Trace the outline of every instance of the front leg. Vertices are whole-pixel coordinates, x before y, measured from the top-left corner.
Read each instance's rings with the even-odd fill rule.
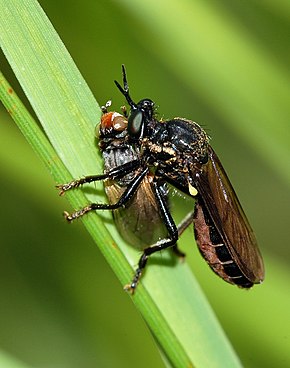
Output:
[[[134,171],[139,167],[140,167],[140,161],[138,160],[133,160],[124,164],[112,169],[107,173],[99,175],[96,175],[86,176],[82,178],[73,180],[71,182],[57,185],[56,188],[60,190],[59,195],[61,196],[67,191],[74,188],[78,188],[79,186],[84,184],[107,179],[111,179],[113,180],[124,177],[126,175]]]
[[[70,214],[68,212],[64,212],[66,220],[70,222],[80,217],[93,210],[114,210],[126,205],[126,203],[130,200],[137,190],[144,178],[148,173],[148,168],[146,167],[143,171],[136,176],[128,185],[122,195],[119,199],[115,204],[107,204],[91,203],[81,209]]]
[[[59,195],[62,196],[67,191],[74,188],[78,188],[80,186],[84,184],[107,179],[108,175],[106,174],[100,174],[102,175],[98,175],[86,176],[82,178],[73,180],[71,182],[63,184],[56,185],[56,188],[60,190]]]

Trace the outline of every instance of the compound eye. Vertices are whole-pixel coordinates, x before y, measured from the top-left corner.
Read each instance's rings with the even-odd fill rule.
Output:
[[[130,115],[128,121],[128,131],[130,135],[135,137],[141,135],[143,122],[143,112],[137,109],[138,110],[133,110]]]

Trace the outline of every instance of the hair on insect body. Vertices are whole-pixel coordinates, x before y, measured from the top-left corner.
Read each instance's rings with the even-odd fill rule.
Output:
[[[196,122],[183,118],[174,118],[170,120],[157,120],[155,112],[155,103],[149,98],[143,99],[136,103],[131,99],[125,68],[123,64],[123,87],[115,80],[116,85],[125,98],[130,108],[129,115],[124,107],[123,114],[115,112],[108,112],[109,102],[102,109],[103,113],[99,127],[99,145],[104,161],[104,174],[88,176],[57,186],[61,194],[86,183],[103,180],[109,204],[91,203],[81,209],[70,214],[65,212],[66,220],[71,221],[95,210],[112,210],[118,231],[127,242],[143,251],[131,283],[125,286],[126,291],[134,292],[150,255],[170,247],[180,256],[184,256],[177,246],[177,242],[182,232],[193,222],[196,242],[201,254],[214,272],[228,283],[247,289],[262,282],[264,278],[264,270],[263,261],[252,229],[221,163],[210,144],[208,135]],[[168,190],[168,184],[194,198],[195,204],[192,212],[186,215],[180,224],[176,225],[170,212]]]

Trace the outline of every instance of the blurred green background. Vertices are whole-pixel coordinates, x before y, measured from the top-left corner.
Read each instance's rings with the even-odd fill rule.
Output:
[[[290,367],[290,297],[289,293],[290,227],[289,219],[290,187],[289,67],[290,3],[280,0],[275,2],[214,0],[157,2],[92,0],[74,2],[63,0],[52,2],[47,0],[40,2],[88,83],[100,104],[112,98],[114,110],[125,102],[113,83],[114,79],[121,80],[121,63],[126,64],[133,99],[149,97],[158,103],[160,117],[168,118],[176,116],[186,117],[202,124],[212,137],[212,143],[227,171],[256,232],[266,265],[265,283],[247,292],[224,283],[211,272],[194,246],[192,229],[187,231],[180,243],[193,270],[245,367]],[[162,367],[163,363],[148,329],[79,221],[68,227],[60,214],[68,206],[66,200],[58,197],[52,180],[1,105],[0,110],[1,209],[0,274],[0,347],[5,353],[33,367]],[[2,54],[0,67],[21,96],[21,92]],[[174,197],[174,213],[178,218],[185,207],[180,197]],[[187,209],[193,204],[186,202]]]

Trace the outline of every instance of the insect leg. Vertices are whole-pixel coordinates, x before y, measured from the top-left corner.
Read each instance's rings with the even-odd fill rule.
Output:
[[[125,286],[125,290],[129,291],[133,294],[137,286],[143,270],[145,267],[149,256],[154,253],[161,250],[171,247],[175,245],[178,239],[178,230],[172,217],[169,211],[168,207],[160,189],[160,183],[156,180],[152,182],[155,196],[158,203],[161,215],[164,221],[164,223],[168,231],[169,237],[161,240],[149,247],[145,249],[142,255],[139,260],[138,264],[138,268],[136,269],[134,277],[131,284]]]
[[[172,246],[172,250],[175,255],[181,259],[181,261],[185,258],[186,254],[180,250],[177,244],[176,242],[176,244]]]
[[[131,161],[126,163],[113,169],[108,172],[104,174],[96,175],[86,176],[82,178],[74,180],[68,183],[64,184],[57,185],[56,188],[60,190],[59,196],[60,195],[62,195],[67,191],[71,189],[79,187],[79,186],[84,184],[107,179],[115,179],[124,177],[124,176],[133,171],[138,167],[140,166],[140,164],[139,160],[133,160]]]
[[[193,223],[194,214],[194,210],[190,212],[189,212],[178,225],[177,227],[178,233],[178,237],[180,237],[182,233],[186,230],[187,227]],[[172,248],[173,251],[178,257],[183,258],[185,257],[185,253],[179,250],[179,249],[176,243]]]
[[[195,210],[194,210],[190,212],[189,212],[178,225],[178,236],[180,237],[182,234],[187,228],[187,227],[193,223],[194,216]]]
[[[132,197],[138,188],[144,178],[148,172],[147,166],[143,171],[134,178],[128,185],[122,195],[119,199],[115,204],[107,204],[91,203],[79,210],[70,214],[66,212],[64,213],[65,217],[69,222],[80,217],[89,212],[93,210],[114,210],[119,208],[125,205]]]

